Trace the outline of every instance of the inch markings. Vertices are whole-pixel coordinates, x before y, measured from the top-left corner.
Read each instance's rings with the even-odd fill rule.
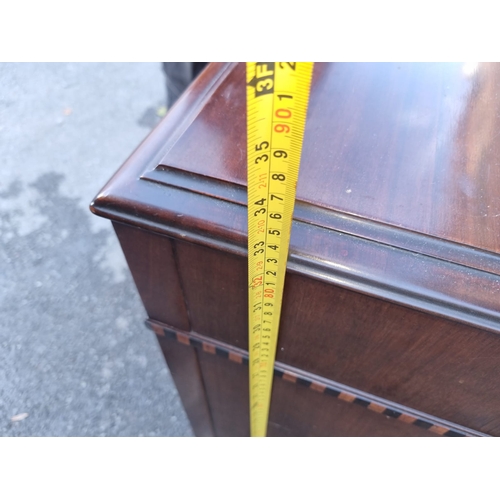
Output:
[[[295,196],[313,63],[269,63],[247,63],[247,134],[248,184],[248,265],[249,287],[249,342],[250,418],[252,436],[266,436],[279,324]]]

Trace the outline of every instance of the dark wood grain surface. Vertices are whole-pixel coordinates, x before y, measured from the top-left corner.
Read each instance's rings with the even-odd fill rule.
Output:
[[[500,435],[500,387],[496,382],[500,376],[500,337],[496,334],[431,315],[317,280],[305,275],[289,272],[286,279],[277,355],[277,361],[353,387],[456,423],[495,435]],[[184,242],[178,242],[179,272],[189,306],[191,323],[194,331],[237,347],[248,349],[247,321],[248,313],[246,286],[246,258]]]
[[[316,278],[461,321],[496,332],[500,332],[500,313],[497,296],[500,291],[500,277],[495,273],[474,269],[474,263],[482,262],[485,252],[471,249],[469,255],[459,254],[459,259],[452,253],[452,260],[446,260],[448,247],[443,254],[438,244],[439,259],[425,254],[424,248],[407,250],[398,242],[407,236],[402,229],[396,229],[388,236],[392,244],[376,244],[377,226],[368,228],[369,234],[359,237],[352,234],[366,232],[366,225],[353,220],[354,228],[342,228],[343,218],[337,230],[330,230],[332,223],[321,220],[322,214],[314,210],[310,214],[320,219],[318,223],[295,221],[292,230],[288,269],[312,276]],[[246,256],[246,209],[243,205],[212,195],[212,183],[209,179],[204,182],[206,193],[199,192],[169,184],[153,182],[145,178],[131,178],[127,170],[122,169],[123,175],[118,174],[115,183],[98,195],[91,208],[95,213],[154,232],[171,236],[179,240],[193,242],[242,256]],[[500,256],[488,253],[491,260],[488,265],[496,269]],[[418,237],[417,245],[424,247],[429,243],[425,237]],[[230,187],[224,196],[229,197],[235,193]],[[462,259],[463,265],[453,262]]]
[[[373,412],[405,424],[429,430],[433,434],[441,436],[486,436],[487,434],[436,417],[414,409],[354,388],[277,361],[274,370],[274,385],[281,379],[287,383],[301,387],[328,398],[333,398],[362,408],[369,412]],[[214,363],[216,367],[213,371],[225,373],[229,370],[237,374],[241,370],[228,368],[224,368],[224,363],[235,364],[239,366],[248,366],[249,359],[248,351],[197,333],[192,331],[188,332],[177,329],[156,320],[149,320],[145,323],[156,333],[161,342],[175,343],[190,351],[194,349],[200,355],[208,354],[216,359],[208,363]],[[248,397],[248,370],[243,370],[246,379],[245,390],[238,389],[234,385],[232,391],[238,401],[241,396]],[[222,375],[213,385],[217,393],[224,393],[224,386],[229,385]],[[237,413],[229,412],[234,419],[244,423],[248,434],[248,412],[243,412],[236,418]],[[228,399],[225,395],[219,402],[221,408],[227,408]],[[238,411],[241,412],[248,402],[240,402]],[[317,408],[309,405],[306,410],[311,413],[315,412]],[[207,388],[206,376],[202,374],[203,382]],[[210,401],[221,396],[212,395]],[[213,415],[214,407],[210,406]],[[228,419],[222,427],[226,427]],[[214,374],[208,374],[209,379]],[[237,427],[239,422],[233,422]],[[355,435],[354,427],[351,432]]]
[[[498,253],[500,248],[500,142],[496,139],[500,125],[500,64],[480,63],[474,73],[463,63],[399,63],[375,64],[347,63],[315,64],[296,199]],[[244,65],[239,63],[222,83],[211,99],[177,142],[161,160],[162,164],[244,185],[246,181],[246,141]]]
[[[209,405],[209,401],[201,371],[198,353],[194,350],[182,345],[159,338],[159,343],[180,396],[181,400],[194,432],[196,436],[203,437],[211,437],[217,435],[213,424],[212,413]]]
[[[289,383],[281,379],[275,379],[273,385],[273,397],[269,416],[268,435],[273,437],[286,436],[394,436],[410,436],[433,437],[437,435],[425,429],[392,420],[388,417],[338,399],[329,397],[299,385]],[[215,429],[218,436],[249,436],[248,391],[248,366],[221,361],[209,354],[200,353],[200,363],[207,392],[210,400]]]
[[[244,255],[246,242],[246,212],[243,208],[245,201],[244,188],[240,187],[244,172],[239,152],[235,154],[239,125],[245,121],[240,112],[223,113],[225,102],[230,98],[232,106],[239,102],[237,81],[243,76],[241,65],[213,64],[191,88],[97,197],[92,206],[95,213],[184,240],[193,241]],[[327,279],[355,289],[494,331],[500,331],[500,314],[497,297],[500,292],[500,255],[491,252],[360,217],[312,203],[297,202],[291,245],[290,268],[300,272],[306,267],[319,279]],[[314,169],[319,199],[324,186],[332,182],[329,175],[319,163]],[[382,162],[379,166],[380,175],[386,176],[386,168],[396,176],[409,175],[405,166],[401,163],[401,174]],[[178,174],[181,170],[156,167],[161,158],[185,170],[185,175]],[[220,141],[203,142],[209,133],[213,136],[219,130],[225,134]],[[320,115],[327,130],[336,119],[336,115]],[[412,75],[410,88],[419,88],[420,76],[418,71]],[[333,70],[330,66],[317,65],[322,79]],[[461,210],[456,204],[446,209],[454,213]],[[350,167],[357,171],[364,168],[364,162]],[[490,66],[486,66],[491,79],[496,74]],[[382,65],[381,71],[387,71],[392,65]],[[459,80],[466,77],[460,73],[454,73]],[[313,84],[312,99],[316,99],[316,90]],[[360,72],[365,65],[353,65]],[[217,176],[231,183],[213,180]],[[227,128],[228,115],[233,126]],[[421,211],[414,210],[416,221]],[[307,136],[303,155],[308,149]],[[415,198],[408,194],[408,204]],[[205,172],[209,177],[193,173]],[[374,245],[369,242],[380,242],[384,245]],[[379,203],[385,199],[381,193]]]
[[[114,228],[118,237],[140,295],[149,317],[156,318],[178,328],[190,330],[190,324],[187,310],[177,270],[177,264],[175,260],[174,251],[175,244],[173,240],[150,233],[134,227],[115,223]]]

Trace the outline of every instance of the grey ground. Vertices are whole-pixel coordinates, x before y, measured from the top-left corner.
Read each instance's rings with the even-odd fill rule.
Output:
[[[0,436],[190,436],[192,432],[153,333],[144,327],[145,313],[110,223],[91,214],[88,207],[92,198],[157,122],[165,102],[165,85],[160,63],[118,64],[1,64],[0,71]]]

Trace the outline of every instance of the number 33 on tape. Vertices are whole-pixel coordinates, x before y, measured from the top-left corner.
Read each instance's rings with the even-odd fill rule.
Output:
[[[292,219],[312,73],[314,63],[300,62],[252,62],[246,64],[247,106],[248,256],[249,308],[249,345],[250,431],[252,436],[265,436],[267,431],[276,349]]]

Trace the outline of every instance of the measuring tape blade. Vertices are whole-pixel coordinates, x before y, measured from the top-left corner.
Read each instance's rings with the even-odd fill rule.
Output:
[[[249,367],[251,436],[266,436],[268,419],[281,308],[289,245],[292,219],[312,73],[313,63],[253,63],[246,65],[247,99],[248,205],[248,265],[249,287]]]

